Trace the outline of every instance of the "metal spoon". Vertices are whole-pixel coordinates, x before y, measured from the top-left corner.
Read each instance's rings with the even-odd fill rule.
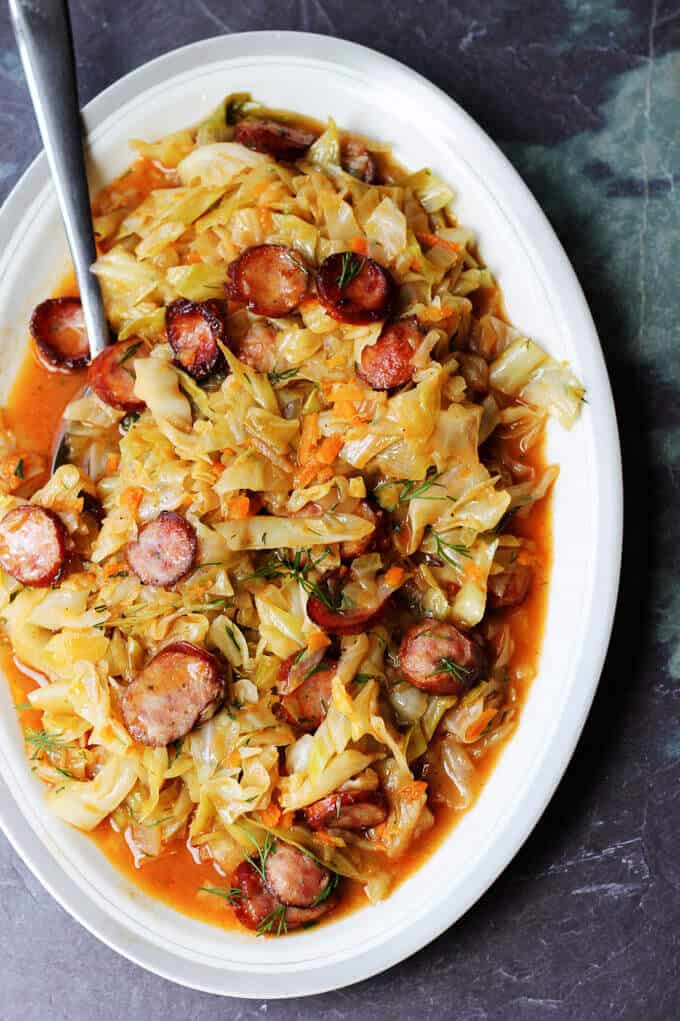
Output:
[[[97,256],[92,224],[89,193],[85,167],[69,10],[66,0],[8,0],[12,22],[28,86],[56,192],[80,292],[91,357],[93,359],[109,344],[110,336],[98,280],[89,270]],[[55,448],[52,470],[68,460],[68,441],[63,424]]]

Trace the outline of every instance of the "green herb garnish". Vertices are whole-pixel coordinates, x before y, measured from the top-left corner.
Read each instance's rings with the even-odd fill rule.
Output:
[[[444,539],[442,535],[433,529],[429,530],[435,541],[436,547],[436,555],[456,568],[460,568],[460,558],[472,559],[472,554],[467,546],[460,544],[450,543]]]
[[[353,280],[358,276],[364,267],[365,259],[361,256],[359,256],[352,252],[342,252],[341,270],[337,280],[337,284],[340,289],[344,289]]]
[[[22,480],[25,478],[24,471],[24,459],[20,458],[18,462],[14,472],[15,476]]]
[[[240,899],[242,892],[239,887],[212,887],[202,886],[197,889],[203,892],[225,899],[231,906]]]
[[[139,420],[141,412],[128,412],[120,422],[120,431],[126,432]],[[126,359],[127,354],[121,362]]]
[[[298,373],[298,368],[291,368],[291,369],[280,371],[273,371],[268,374],[269,381],[274,385],[280,382],[287,381],[295,377]]]
[[[433,673],[445,672],[449,674],[456,680],[462,683],[471,671],[471,669],[466,667],[447,657],[442,657],[439,661],[439,669]]]
[[[281,903],[265,916],[257,927],[257,935],[271,934],[275,933],[279,936],[288,931],[286,919],[287,909],[287,905]]]
[[[140,340],[129,346],[119,361],[117,365],[121,366],[134,356],[144,342]]]

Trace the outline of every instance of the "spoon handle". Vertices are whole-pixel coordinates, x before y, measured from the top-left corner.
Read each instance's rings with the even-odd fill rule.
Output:
[[[92,359],[108,345],[109,335],[99,283],[89,269],[96,257],[87,180],[82,144],[81,124],[69,14],[66,0],[9,0],[12,21],[27,82],[55,187],[80,292]]]

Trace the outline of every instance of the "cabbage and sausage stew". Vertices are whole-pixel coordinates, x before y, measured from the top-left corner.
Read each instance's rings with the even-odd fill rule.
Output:
[[[474,800],[499,748],[513,730],[539,655],[550,560],[549,493],[559,471],[544,462],[544,432],[551,415],[568,429],[579,415],[584,390],[569,369],[507,322],[498,290],[469,230],[457,222],[449,186],[428,169],[406,172],[383,144],[259,105],[241,93],[230,97],[202,124],[151,143],[133,141],[138,158],[95,201],[96,264],[113,341],[90,365],[81,305],[72,282],[36,307],[31,321],[32,347],[5,409],[0,442],[0,610],[5,638],[3,666],[11,681],[31,768],[44,784],[51,812],[94,838],[106,855],[150,893],[201,919],[280,937],[362,903],[384,899]],[[70,457],[49,475],[50,451],[65,411]]]

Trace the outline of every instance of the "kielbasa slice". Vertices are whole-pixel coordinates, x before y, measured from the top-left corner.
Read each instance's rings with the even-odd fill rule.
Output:
[[[282,935],[289,931],[315,922],[334,908],[338,902],[338,893],[334,891],[315,907],[301,908],[285,905],[269,892],[257,868],[251,862],[246,860],[237,867],[232,876],[230,886],[240,892],[235,896],[234,911],[239,921],[247,928],[258,931],[265,931],[271,935]]]
[[[336,665],[323,662],[316,664],[311,660],[311,665],[307,666],[305,679],[294,690],[289,690],[289,679],[295,669],[297,656],[293,655],[281,664],[277,688],[282,697],[278,707],[278,714],[287,722],[308,732],[314,732],[325,718],[332,695],[332,684]]]
[[[488,658],[483,641],[478,635],[465,634],[450,623],[427,619],[409,628],[402,640],[399,652],[399,661],[401,672],[408,681],[423,691],[435,694],[457,694],[472,687],[483,678],[488,668]]]
[[[386,800],[380,791],[340,791],[320,800],[305,808],[304,813],[307,824],[313,829],[337,828],[355,830],[362,830],[380,825],[387,819],[388,811]]]
[[[176,360],[183,369],[196,380],[201,380],[215,372],[222,362],[223,357],[217,342],[226,343],[226,329],[223,309],[217,301],[192,302],[186,299],[176,299],[166,309],[166,327],[168,338]]]
[[[300,908],[309,908],[322,896],[330,881],[330,872],[296,847],[280,842],[267,856],[264,869],[265,875],[265,884],[270,893],[285,905]]]
[[[533,570],[529,565],[515,564],[505,571],[489,576],[487,588],[487,606],[492,609],[519,606],[527,596],[533,580]]]
[[[90,350],[81,300],[75,297],[63,297],[44,300],[35,309],[30,320],[30,331],[35,341],[40,360],[49,368],[65,371],[74,370],[85,367],[90,361]]]
[[[319,299],[330,316],[342,322],[359,325],[367,324],[386,318],[394,304],[397,289],[394,280],[388,271],[373,259],[350,252],[343,252],[328,256],[322,263],[317,272],[317,288]]]
[[[130,544],[127,549],[127,557],[130,567],[143,583],[165,588],[172,586],[189,572],[194,565],[197,549],[197,541],[195,529],[183,516],[171,511],[163,511],[156,519],[143,527],[136,542]]]
[[[233,349],[240,360],[258,372],[265,373],[274,371],[276,352],[276,331],[266,323],[258,321],[251,324],[244,336],[232,342]]]
[[[205,650],[189,642],[179,641],[166,646],[149,662],[126,689],[120,702],[125,725],[134,740],[151,747],[162,747],[182,738],[196,726],[211,718],[223,700],[225,692],[225,680],[216,658]]]
[[[0,523],[0,563],[6,572],[22,584],[37,587],[47,587],[59,577],[66,563],[69,544],[69,539],[62,521],[53,511],[35,505],[27,504],[15,507],[5,515]]]
[[[127,412],[142,411],[146,406],[134,393],[135,378],[134,367],[134,359],[148,356],[149,348],[145,341],[134,337],[112,345],[99,354],[90,365],[88,375],[90,385],[100,399],[114,408]]]
[[[259,315],[276,318],[289,314],[300,304],[307,290],[309,279],[308,271],[298,254],[287,246],[275,244],[262,244],[245,249],[229,266],[229,286],[232,297]]]
[[[340,555],[343,560],[350,560],[363,555],[380,543],[384,533],[385,516],[382,510],[374,509],[368,501],[362,500],[358,506],[351,512],[365,519],[374,525],[374,531],[361,539],[340,543]]]
[[[406,383],[410,380],[413,372],[413,355],[423,336],[416,317],[408,317],[390,324],[384,328],[377,342],[364,348],[362,352],[360,365],[358,371],[359,376],[375,390],[388,390]]]
[[[292,162],[304,155],[317,138],[316,134],[304,128],[286,124],[270,119],[246,118],[237,123],[235,138],[237,142],[252,150],[270,155],[278,160]]]
[[[314,594],[309,595],[306,610],[309,617],[320,628],[330,634],[341,635],[352,635],[362,633],[378,621],[384,610],[391,592],[375,607],[339,609],[342,599],[341,582],[348,568],[330,572],[321,582],[320,587],[327,597],[326,602]]]
[[[366,146],[359,139],[351,138],[344,141],[341,147],[341,154],[342,166],[348,173],[367,184],[372,184],[377,181],[378,173],[376,162]]]

